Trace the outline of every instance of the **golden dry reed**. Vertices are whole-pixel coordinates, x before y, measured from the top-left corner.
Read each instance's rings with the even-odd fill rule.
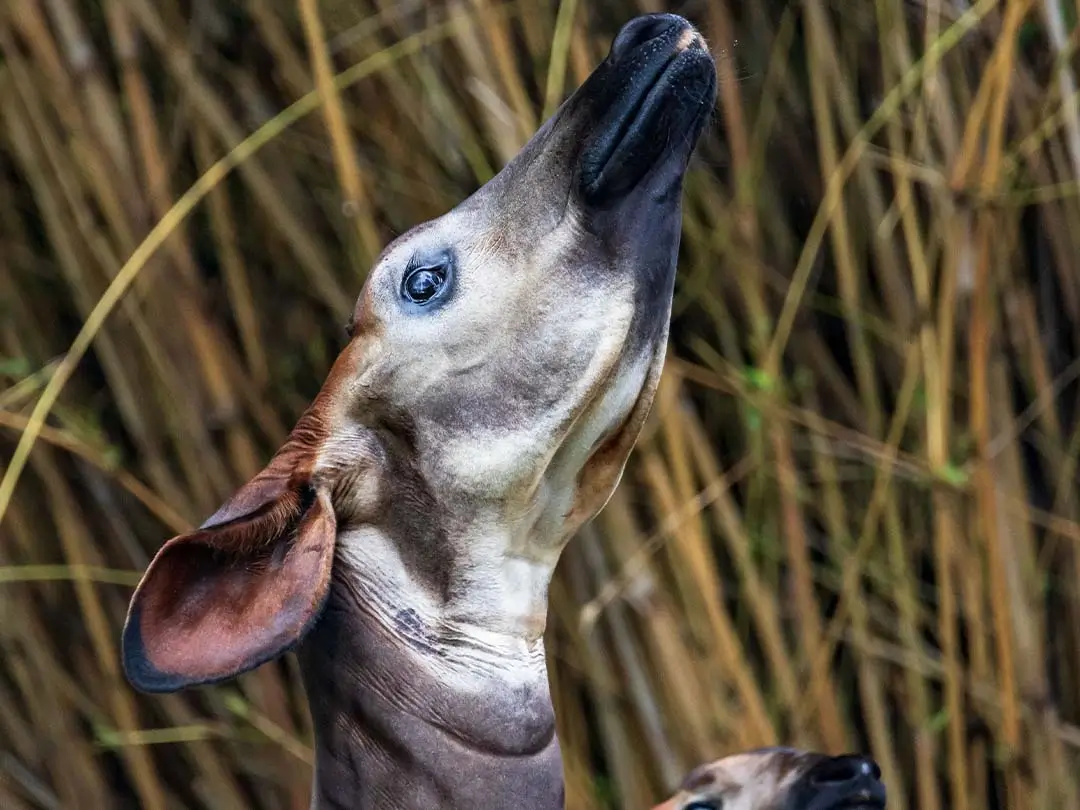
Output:
[[[1069,0],[688,0],[682,4],[514,0],[3,0],[0,20],[0,808],[306,809],[311,772],[311,730],[291,657],[217,688],[149,699],[132,692],[118,668],[118,636],[131,588],[161,541],[200,522],[267,459],[324,377],[369,264],[388,238],[451,207],[495,172],[602,57],[617,27],[640,11],[678,10],[702,27],[722,71],[716,113],[689,176],[671,353],[652,418],[609,507],[571,544],[551,591],[550,658],[572,810],[649,807],[694,764],[742,748],[777,743],[873,753],[883,768],[895,810],[1080,809],[1080,385],[1080,125],[1077,5]]]

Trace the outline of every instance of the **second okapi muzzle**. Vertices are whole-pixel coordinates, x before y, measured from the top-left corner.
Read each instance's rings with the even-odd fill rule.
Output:
[[[838,756],[786,747],[769,747],[738,753],[694,768],[685,778],[677,794],[653,810],[886,810],[886,791],[878,765],[870,757],[854,754]]]
[[[872,759],[859,755],[844,755],[833,757],[824,757],[806,772],[793,787],[785,810],[883,810],[886,806],[886,790],[881,778],[880,768]]]

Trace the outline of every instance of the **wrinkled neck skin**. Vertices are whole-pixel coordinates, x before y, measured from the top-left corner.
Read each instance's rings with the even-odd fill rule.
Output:
[[[562,542],[556,542],[545,559],[525,559],[507,550],[529,547],[489,511],[447,519],[419,511],[397,530],[368,525],[347,527],[339,536],[333,586],[324,613],[298,650],[316,733],[316,770],[312,808],[398,808],[405,810],[524,806],[538,810],[563,810],[563,773],[547,676],[543,638],[549,584]]]
[[[661,317],[657,331],[628,338],[628,324],[613,330],[609,338],[629,351],[601,349],[580,382],[579,406],[565,421],[562,440],[547,454],[524,465],[534,473],[519,478],[522,446],[549,447],[529,432],[553,428],[523,423],[515,433],[458,442],[421,424],[417,427],[373,427],[377,447],[370,451],[380,484],[368,495],[348,500],[359,488],[345,478],[335,492],[338,532],[332,584],[326,608],[298,649],[316,733],[315,808],[424,808],[528,807],[532,810],[563,810],[563,774],[545,660],[544,638],[550,581],[564,546],[577,529],[600,510],[615,487],[649,409],[663,364],[667,320]],[[465,471],[469,468],[516,483],[495,497]],[[662,316],[670,309],[671,283],[668,279],[655,306]]]
[[[632,445],[649,410],[663,362],[666,328],[661,326],[661,339],[644,353],[623,353],[614,366],[600,370],[597,381],[615,373],[620,383],[605,388],[579,416],[540,477],[495,500],[433,482],[455,466],[444,457],[435,467],[418,461],[400,440],[385,435],[378,453],[384,490],[351,513],[348,503],[338,503],[339,525],[333,580],[326,608],[298,650],[316,733],[316,771],[313,808],[424,808],[528,807],[532,810],[563,810],[563,773],[546,668],[544,638],[550,581],[564,546],[573,533],[599,510],[615,488]],[[471,451],[492,457],[491,447]]]

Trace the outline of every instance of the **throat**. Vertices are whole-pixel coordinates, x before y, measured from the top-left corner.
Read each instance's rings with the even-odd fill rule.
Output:
[[[563,810],[563,777],[544,653],[547,594],[554,563],[514,555],[500,538],[470,538],[467,545],[443,541],[436,546],[443,550],[468,548],[469,556],[445,556],[440,565],[418,566],[389,534],[372,528],[340,535],[333,585],[325,611],[298,650],[316,736],[315,808],[453,808],[524,805],[542,810]]]
[[[507,647],[513,648],[526,657],[543,654],[543,637],[546,627],[549,589],[554,567],[550,561],[512,552],[506,552],[494,563],[477,563],[462,571],[454,587],[455,597],[459,594],[464,598],[451,598],[446,606],[444,621],[472,629],[478,642],[504,653]]]
[[[421,645],[450,643],[476,647],[478,651],[488,650],[499,658],[538,658],[542,662],[544,633],[547,617],[549,587],[563,543],[539,543],[529,532],[504,528],[493,521],[476,521],[451,533],[441,527],[421,526],[389,530],[373,526],[357,527],[339,535],[334,587],[343,601],[351,597],[357,609],[385,627],[387,633]]]

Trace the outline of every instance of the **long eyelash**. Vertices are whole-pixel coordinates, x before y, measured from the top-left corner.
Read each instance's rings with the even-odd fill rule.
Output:
[[[423,253],[425,252],[414,253],[408,261],[403,272],[404,275],[418,268],[425,267],[445,266],[453,261],[452,254],[450,251],[439,251],[434,253]]]
[[[402,274],[406,275],[412,271],[419,268],[436,266],[438,254],[434,257],[430,254],[426,255],[423,253],[415,253],[410,258]]]

